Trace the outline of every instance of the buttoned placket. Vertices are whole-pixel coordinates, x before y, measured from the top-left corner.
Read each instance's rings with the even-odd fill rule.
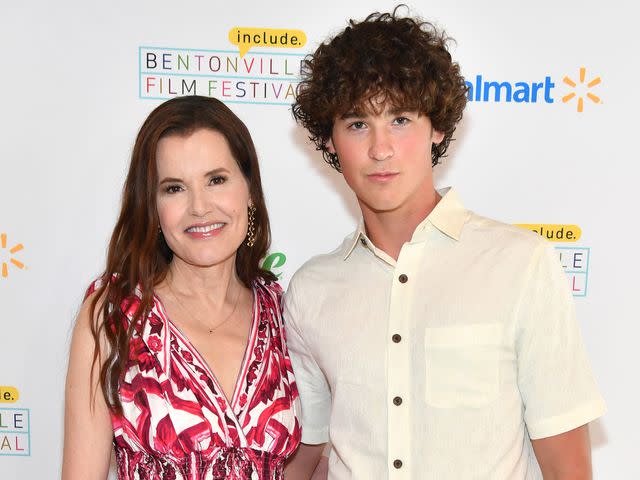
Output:
[[[390,299],[388,322],[387,390],[388,434],[388,479],[413,479],[411,468],[411,426],[410,411],[412,380],[411,345],[414,341],[411,320],[412,299],[417,286],[415,281],[418,268],[421,262],[424,246],[423,242],[404,244],[392,270],[393,274]]]

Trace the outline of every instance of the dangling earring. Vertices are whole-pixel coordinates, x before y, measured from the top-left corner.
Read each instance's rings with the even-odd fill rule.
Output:
[[[255,231],[255,216],[256,208],[253,204],[248,207],[248,227],[246,243],[249,248],[253,247],[255,243],[256,238]]]

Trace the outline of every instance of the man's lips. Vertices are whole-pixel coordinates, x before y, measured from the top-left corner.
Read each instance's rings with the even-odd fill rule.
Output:
[[[397,172],[376,172],[367,175],[368,178],[373,181],[383,183],[388,182],[392,180],[397,177],[399,173]]]

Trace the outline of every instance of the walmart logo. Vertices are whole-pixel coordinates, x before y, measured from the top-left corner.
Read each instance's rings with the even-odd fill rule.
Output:
[[[531,81],[521,81],[515,82],[486,79],[480,74],[473,79],[465,82],[468,88],[468,101],[473,102],[503,103],[542,103],[551,104],[555,103],[557,82],[550,75]],[[598,75],[587,82],[586,68],[582,66],[579,70],[579,81],[574,81],[570,75],[563,76],[562,84],[564,88],[570,89],[561,97],[562,104],[569,104],[576,98],[576,112],[583,113],[585,104],[585,98],[594,104],[601,104],[602,100],[592,90],[601,83],[601,79]]]
[[[468,100],[478,102],[498,102],[535,103],[541,101],[548,103],[554,103],[551,93],[555,85],[550,76],[546,76],[544,80],[540,82],[519,82],[513,83],[506,81],[485,81],[482,75],[476,75],[474,83],[467,81],[465,82],[468,88]]]
[[[9,274],[9,266],[10,264],[19,269],[24,269],[25,265],[15,257],[15,254],[19,252],[25,247],[20,243],[16,244],[11,247],[8,247],[7,236],[6,232],[5,233],[0,234],[0,255],[1,275],[3,278],[7,278]]]
[[[577,98],[577,112],[583,112],[584,106],[584,97],[596,104],[602,103],[601,99],[589,90],[601,83],[601,78],[598,76],[594,78],[585,84],[586,70],[583,66],[579,71],[579,84],[573,80],[568,76],[564,77],[563,82],[573,90],[562,98],[562,102],[565,103],[569,102],[575,98]]]

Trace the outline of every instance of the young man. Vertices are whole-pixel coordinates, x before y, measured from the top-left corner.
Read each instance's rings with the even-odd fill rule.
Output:
[[[552,246],[532,233],[479,216],[464,207],[454,189],[435,191],[431,169],[445,153],[466,102],[466,84],[446,48],[447,39],[428,23],[394,14],[373,14],[361,23],[352,21],[345,30],[319,48],[306,63],[293,113],[330,164],[343,173],[361,208],[363,222],[334,252],[311,259],[292,278],[285,302],[288,342],[302,402],[303,446],[289,468],[290,478],[304,478],[316,465],[324,443],[330,440],[329,479],[418,479],[451,480],[591,479],[590,445],[587,424],[606,410],[589,368],[574,315],[572,296]]]

